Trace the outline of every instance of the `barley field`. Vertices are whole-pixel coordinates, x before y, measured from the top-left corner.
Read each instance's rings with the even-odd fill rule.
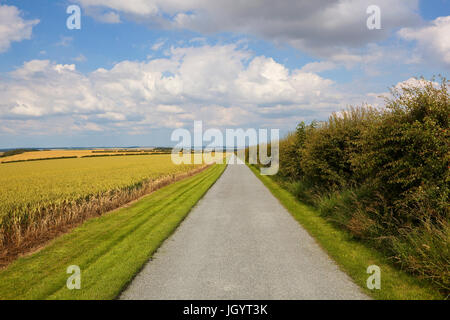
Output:
[[[159,187],[175,180],[178,176],[192,174],[194,170],[199,170],[205,166],[199,165],[177,165],[173,164],[169,155],[145,155],[137,156],[62,159],[0,164],[0,258],[11,255],[11,250],[19,251],[37,239],[47,235],[50,231],[62,225],[76,221],[81,221],[92,215],[97,215],[125,204]]]

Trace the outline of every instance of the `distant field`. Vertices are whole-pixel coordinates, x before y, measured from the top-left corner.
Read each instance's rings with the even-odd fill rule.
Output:
[[[153,190],[156,186],[156,180],[164,184],[170,183],[176,175],[185,174],[201,167],[203,165],[177,165],[173,164],[169,155],[145,155],[139,156],[108,157],[65,159],[11,163],[0,165],[0,263],[2,258],[1,243],[5,247],[33,240],[39,234],[45,234],[47,229],[52,229],[57,225],[72,221],[82,220],[87,216],[98,214],[115,208]],[[80,155],[85,154],[89,151],[75,151]]]
[[[147,152],[151,152],[151,150],[132,150],[120,149],[112,150],[114,149],[98,150],[70,150],[63,149],[59,150],[55,150],[33,151],[27,152],[11,156],[0,158],[0,162],[19,161],[34,159],[61,158],[59,157],[79,157],[95,155],[108,155],[132,153]]]

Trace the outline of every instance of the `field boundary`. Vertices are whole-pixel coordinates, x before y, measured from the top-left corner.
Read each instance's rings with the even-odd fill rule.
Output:
[[[56,208],[37,223],[35,223],[22,229],[16,228],[9,232],[13,232],[9,241],[4,241],[8,234],[0,229],[0,270],[6,267],[12,262],[19,257],[28,255],[40,250],[45,247],[48,242],[70,231],[84,222],[91,218],[100,216],[129,205],[138,200],[170,184],[187,178],[202,172],[212,165],[208,164],[187,172],[163,176],[154,180],[144,181],[139,188],[130,190],[126,188],[121,191],[122,195],[114,194],[115,195],[107,194],[94,198],[82,203],[69,204],[69,205]]]
[[[337,264],[341,270],[348,274],[359,287],[368,295],[375,299],[386,300],[441,300],[446,298],[438,290],[428,282],[413,276],[399,269],[377,250],[367,246],[363,242],[355,241],[349,233],[334,226],[324,218],[313,208],[302,203],[293,195],[279,185],[269,176],[262,176],[254,166],[247,164],[251,170],[288,211],[294,218],[316,241]],[[366,271],[369,265],[378,265],[381,270],[381,290],[369,290],[366,285],[369,275]]]
[[[59,157],[41,158],[35,158],[20,160],[1,161],[0,164],[8,164],[13,163],[28,162],[36,161],[51,160],[56,160],[67,159],[71,159],[80,158],[77,156],[63,156]]]
[[[130,156],[150,156],[161,155],[172,154],[170,153],[154,152],[156,153],[128,153],[106,154],[98,154],[84,155],[76,156],[78,155],[70,156],[47,157],[45,158],[35,158],[15,160],[1,160],[0,158],[0,164],[8,164],[25,162],[40,161],[52,160],[71,159],[95,158],[102,157],[107,157]]]

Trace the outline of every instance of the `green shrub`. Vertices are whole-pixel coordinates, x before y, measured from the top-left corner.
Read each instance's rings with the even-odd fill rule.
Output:
[[[280,141],[280,150],[284,150],[280,153],[280,157],[279,161],[280,165],[279,170],[279,175],[286,178],[294,180],[300,179],[303,173],[302,171],[302,167],[300,164],[301,158],[301,154],[306,138],[306,133],[307,127],[303,121],[297,126],[297,130],[293,133],[288,134],[284,139]]]
[[[409,222],[413,223],[422,220],[423,216],[448,218],[449,166],[449,147],[450,135],[448,118],[450,114],[450,107],[446,80],[444,79],[438,88],[431,82],[422,81],[421,85],[411,86],[393,90],[394,99],[388,101],[387,111],[383,113],[382,121],[378,121],[366,127],[358,143],[362,152],[355,154],[352,161],[359,175],[365,177],[390,203],[396,209],[397,217],[405,223]],[[417,210],[417,206],[422,207],[426,206],[428,210]]]
[[[20,154],[27,152],[34,151],[38,151],[38,149],[33,149],[27,148],[29,149],[15,149],[6,151],[1,154],[0,157],[6,157],[15,155]]]
[[[280,169],[277,180],[301,201],[315,205],[323,216],[349,231],[356,238],[363,240],[379,249],[405,269],[433,282],[448,294],[450,290],[449,217],[450,148],[448,80],[442,78],[440,84],[422,79],[403,87],[392,89],[392,98],[386,101],[386,108],[377,110],[367,106],[352,108],[332,116],[325,122],[299,125],[296,132],[289,134],[280,144]]]

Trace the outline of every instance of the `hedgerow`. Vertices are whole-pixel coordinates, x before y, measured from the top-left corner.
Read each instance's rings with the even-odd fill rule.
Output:
[[[366,105],[333,114],[326,122],[314,122],[308,125],[302,123],[280,143],[280,169],[277,179],[301,200],[315,205],[323,215],[349,231],[356,238],[364,241],[380,249],[402,268],[433,282],[446,293],[450,293],[449,214],[449,143],[450,139],[449,122],[450,109],[448,88],[450,83],[442,77],[440,83],[421,78],[412,84],[392,89],[391,98],[386,100],[386,107],[376,109]]]

